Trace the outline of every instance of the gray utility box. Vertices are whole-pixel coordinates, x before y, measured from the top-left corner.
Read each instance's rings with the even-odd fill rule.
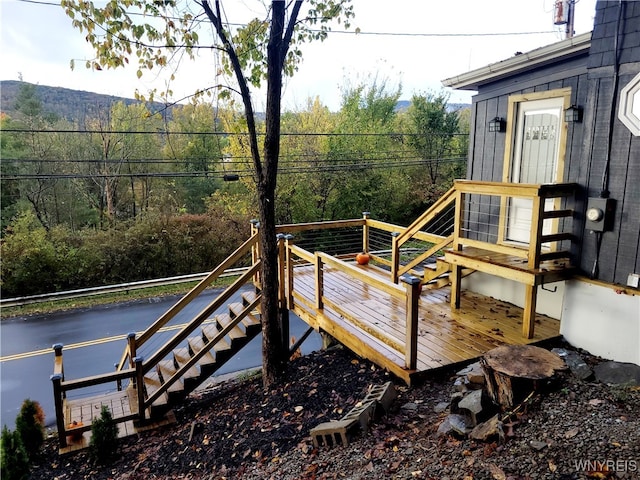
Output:
[[[615,205],[615,200],[610,198],[603,198],[592,197],[588,198],[585,222],[585,229],[596,232],[610,231],[613,229]]]

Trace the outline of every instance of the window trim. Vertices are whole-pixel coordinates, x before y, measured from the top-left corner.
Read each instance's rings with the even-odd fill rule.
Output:
[[[618,118],[634,136],[640,136],[640,118],[634,113],[634,109],[640,112],[640,72],[621,90],[618,112]]]

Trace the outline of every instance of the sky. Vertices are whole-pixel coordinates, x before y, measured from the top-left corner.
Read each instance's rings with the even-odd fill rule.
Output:
[[[401,99],[410,99],[413,94],[446,91],[450,96],[449,103],[470,103],[473,92],[461,92],[444,89],[441,80],[512,57],[517,52],[525,52],[565,39],[564,28],[553,25],[553,0],[353,0],[355,15],[350,33],[340,33],[342,26],[336,26],[326,41],[303,45],[303,64],[293,78],[287,79],[283,92],[283,106],[289,110],[304,109],[308,98],[317,97],[333,111],[339,110],[342,91],[345,87],[371,83],[375,79],[386,84],[391,92],[401,86]],[[139,81],[134,68],[96,71],[84,69],[84,60],[93,58],[91,47],[84,41],[84,34],[73,28],[70,20],[55,0],[0,0],[0,80],[17,80],[20,76],[27,82],[50,86],[56,86],[133,98],[136,89],[145,94],[152,86],[163,91],[171,74],[169,70],[146,72]],[[214,83],[216,67],[211,53],[201,52],[195,62],[182,60],[171,86],[176,101]],[[243,23],[265,11],[257,0],[228,0],[224,3],[228,20],[233,23]],[[575,11],[575,34],[592,31],[596,0],[577,0]],[[254,104],[258,111],[264,110],[263,94],[254,92]],[[72,59],[77,63],[74,71],[69,67]]]

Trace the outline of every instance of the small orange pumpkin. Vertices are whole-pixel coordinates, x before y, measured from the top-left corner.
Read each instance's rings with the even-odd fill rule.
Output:
[[[357,264],[362,265],[366,265],[369,263],[370,259],[371,258],[369,254],[365,252],[361,252],[356,255],[356,260]]]
[[[81,440],[83,437],[83,432],[71,432],[67,437],[69,441],[73,442],[77,442]],[[73,422],[68,425],[68,428],[75,428],[83,426],[83,422],[74,420]]]

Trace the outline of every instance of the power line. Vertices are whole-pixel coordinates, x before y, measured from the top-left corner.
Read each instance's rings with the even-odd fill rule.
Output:
[[[112,178],[206,178],[224,180],[224,175],[235,174],[241,177],[252,177],[254,173],[244,170],[230,170],[223,172],[200,171],[188,172],[161,172],[101,173],[83,174],[75,173],[21,174],[2,175],[2,181],[41,180],[81,179]],[[278,175],[304,174],[309,173],[330,173],[392,169],[406,167],[431,165],[435,163],[445,164],[462,163],[466,161],[466,157],[452,157],[450,158],[428,159],[398,159],[393,162],[384,163],[373,161],[357,163],[345,163],[308,166],[284,166],[278,170]]]
[[[248,136],[249,132],[218,132],[214,131],[206,132],[188,132],[180,131],[176,132],[161,130],[153,132],[149,131],[113,130],[92,130],[80,129],[76,130],[54,129],[33,129],[29,130],[12,128],[13,129],[0,129],[0,132],[13,133],[53,133],[62,134],[67,133],[90,134],[133,134],[164,135],[168,136],[177,135],[191,135],[195,136],[199,135],[216,136]],[[361,136],[364,137],[395,137],[424,136],[423,133],[338,133],[329,132],[327,133],[320,132],[281,132],[280,136],[288,137],[293,136],[319,136],[324,137],[328,136],[345,137]],[[459,132],[455,133],[443,132],[429,132],[430,135],[454,136],[468,136],[468,133]],[[258,132],[257,136],[264,136],[264,133]]]
[[[557,32],[553,30],[541,31],[515,32],[478,32],[474,33],[464,32],[443,33],[427,32],[371,32],[359,30],[350,31],[348,30],[332,30],[328,33],[352,35],[375,36],[415,37],[482,37],[505,36],[518,36],[529,35],[552,34]],[[60,7],[59,3],[50,2],[38,0],[17,0],[20,2],[34,4]],[[172,48],[181,47],[180,45],[149,45],[154,48]],[[216,47],[210,46],[191,46],[188,48],[199,49],[211,49]],[[234,23],[227,23],[228,26],[241,27],[247,26],[246,24]],[[150,16],[135,12],[127,12],[128,15],[135,16]],[[162,18],[175,20],[179,18],[167,16]],[[312,32],[319,32],[322,30],[317,30],[311,29]],[[208,20],[202,20],[201,22],[208,22]]]

